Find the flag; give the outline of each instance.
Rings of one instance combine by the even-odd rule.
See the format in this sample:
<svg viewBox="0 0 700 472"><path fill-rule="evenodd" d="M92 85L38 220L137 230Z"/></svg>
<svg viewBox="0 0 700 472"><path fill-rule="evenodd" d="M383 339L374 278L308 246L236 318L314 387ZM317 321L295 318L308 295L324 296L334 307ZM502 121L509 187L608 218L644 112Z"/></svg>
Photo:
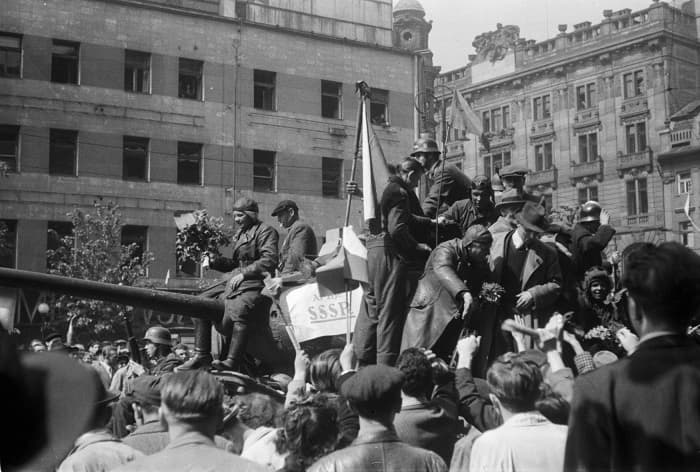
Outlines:
<svg viewBox="0 0 700 472"><path fill-rule="evenodd" d="M690 193L688 193L685 205L684 206L684 212L689 221L696 231L700 231L700 227L694 222L690 215Z"/></svg>
<svg viewBox="0 0 700 472"><path fill-rule="evenodd" d="M167 288L170 278L170 270L168 269L166 273L164 281L164 284Z"/></svg>
<svg viewBox="0 0 700 472"><path fill-rule="evenodd" d="M316 280L319 286L320 293L324 295L345 292L348 288L347 281L368 282L367 259L367 252L365 247L354 232L351 226L342 229L342 238L338 228L327 231L327 240L319 252L318 260L324 264L316 270Z"/></svg>
<svg viewBox="0 0 700 472"><path fill-rule="evenodd" d="M362 113L360 125L363 181L363 204L364 220L369 221L374 220L380 217L379 202L383 191L386 185L390 174L385 157L378 139L369 121L366 99L362 101Z"/></svg>
<svg viewBox="0 0 700 472"><path fill-rule="evenodd" d="M488 137L484 132L483 126L480 118L473 110L460 92L455 89L453 95L450 110L450 128L479 136L483 146L488 152L490 149L490 143Z"/></svg>

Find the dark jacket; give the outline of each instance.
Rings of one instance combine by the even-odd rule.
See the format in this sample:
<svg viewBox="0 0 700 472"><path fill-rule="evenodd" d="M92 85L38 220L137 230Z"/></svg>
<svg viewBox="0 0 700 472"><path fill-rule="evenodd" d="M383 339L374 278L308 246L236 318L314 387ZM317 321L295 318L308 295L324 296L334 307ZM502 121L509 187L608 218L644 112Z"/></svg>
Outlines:
<svg viewBox="0 0 700 472"><path fill-rule="evenodd" d="M228 299L248 290L261 290L264 286L263 281L266 273L274 274L278 259L278 234L275 229L264 223L258 222L246 230L239 230L232 239L232 258L221 257L212 261L211 268L222 272L231 272L224 277L228 279L241 272L245 279L234 292L225 294Z"/></svg>
<svg viewBox="0 0 700 472"><path fill-rule="evenodd" d="M700 462L700 347L684 335L665 335L643 341L631 356L578 377L575 383L570 417L564 470L599 471L696 471Z"/></svg>
<svg viewBox="0 0 700 472"><path fill-rule="evenodd" d="M580 279L589 268L602 265L602 252L615 234L615 230L610 225L601 225L594 235L580 223L574 226L572 233L572 245L571 249L575 274Z"/></svg>
<svg viewBox="0 0 700 472"><path fill-rule="evenodd" d="M431 219L424 216L418 199L415 194L406 184L403 180L396 176L392 176L382 195L381 201L382 223L382 228L390 237L392 243L402 257L408 261L421 259L417 245L421 243L427 243L431 226Z"/></svg>
<svg viewBox="0 0 700 472"><path fill-rule="evenodd" d="M439 244L431 254L426 264L424 273L419 280L417 289L411 303L403 333L402 350L411 347L431 347L439 338L447 325L462 309L462 296L468 290L476 300L486 275L487 268L480 269L468 263L467 251L459 238Z"/></svg>
<svg viewBox="0 0 700 472"><path fill-rule="evenodd" d="M467 422L475 427L482 432L495 428L501 425L503 421L501 414L491 401L480 392L470 369L460 368L455 371L455 382L459 398L459 414L466 419Z"/></svg>
<svg viewBox="0 0 700 472"><path fill-rule="evenodd" d="M499 217L498 212L493 208L484 215L480 214L471 199L464 199L453 203L442 215L455 222L460 231L453 237L462 237L470 226L478 224L488 227L495 223Z"/></svg>
<svg viewBox="0 0 700 472"><path fill-rule="evenodd" d="M408 471L443 472L447 470L446 464L436 453L411 446L400 441L393 429L388 429L383 431L370 434L360 432L356 440L349 446L325 456L308 468L309 472L404 472Z"/></svg>
<svg viewBox="0 0 700 472"><path fill-rule="evenodd" d="M287 233L280 247L278 271L282 274L286 274L300 270L304 259L314 260L317 255L317 243L315 234L312 228L307 224L297 220L287 229Z"/></svg>
<svg viewBox="0 0 700 472"><path fill-rule="evenodd" d="M149 370L149 374L152 375L158 376L173 372L175 368L183 363L182 359L174 353L171 353L164 357L158 360L153 367Z"/></svg>
<svg viewBox="0 0 700 472"><path fill-rule="evenodd" d="M451 205L457 201L470 198L471 189L471 181L465 174L452 164L445 163L443 170L443 160L438 160L429 172L427 177L430 181L430 188L422 206L423 211L426 216L433 218L438 215L447 210Z"/></svg>

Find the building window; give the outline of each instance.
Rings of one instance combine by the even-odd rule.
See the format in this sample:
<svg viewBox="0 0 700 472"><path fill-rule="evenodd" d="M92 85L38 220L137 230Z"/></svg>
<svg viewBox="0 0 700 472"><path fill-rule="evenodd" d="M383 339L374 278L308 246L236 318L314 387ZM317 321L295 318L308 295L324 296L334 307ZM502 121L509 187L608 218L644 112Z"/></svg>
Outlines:
<svg viewBox="0 0 700 472"><path fill-rule="evenodd" d="M625 129L626 133L627 153L630 154L643 151L645 150L647 145L646 138L646 126L645 122L642 122L633 124L626 125Z"/></svg>
<svg viewBox="0 0 700 472"><path fill-rule="evenodd" d="M578 136L579 163L593 162L598 159L598 152L597 133L591 133L587 134L583 134Z"/></svg>
<svg viewBox="0 0 700 472"><path fill-rule="evenodd" d="M64 41L54 40L52 48L51 81L53 82L69 84L79 84L79 43L70 42Z"/></svg>
<svg viewBox="0 0 700 472"><path fill-rule="evenodd" d="M691 174L690 170L686 172L682 172L677 174L677 178L678 192L679 195L687 194L691 193L692 183Z"/></svg>
<svg viewBox="0 0 700 472"><path fill-rule="evenodd" d="M140 93L150 93L150 76L151 54L135 51L125 50L125 90L129 92Z"/></svg>
<svg viewBox="0 0 700 472"><path fill-rule="evenodd" d="M343 171L343 159L331 158L324 157L322 160L322 195L325 197L335 197L337 198L341 196L341 191L340 193Z"/></svg>
<svg viewBox="0 0 700 472"><path fill-rule="evenodd" d="M0 221L0 230L4 232L3 243L4 243L0 248L0 267L11 268L16 268L16 255L17 233L17 220L4 220L4 219Z"/></svg>
<svg viewBox="0 0 700 472"><path fill-rule="evenodd" d="M203 62L201 61L182 58L179 58L179 88L178 97L180 98L198 100L202 100Z"/></svg>
<svg viewBox="0 0 700 472"><path fill-rule="evenodd" d="M582 110L594 107L597 103L596 88L596 83L588 83L590 84L581 85L576 87L576 96L577 110Z"/></svg>
<svg viewBox="0 0 700 472"><path fill-rule="evenodd" d="M511 151L502 151L504 152L494 153L484 156L484 171L487 175L492 176L498 173L500 169L511 164Z"/></svg>
<svg viewBox="0 0 700 472"><path fill-rule="evenodd" d="M691 248L695 247L694 241L695 233L694 229L689 221L680 222L679 226L680 238L680 242L685 246Z"/></svg>
<svg viewBox="0 0 700 472"><path fill-rule="evenodd" d="M553 166L552 143L545 143L539 144L534 146L535 154L535 171L541 171L551 169Z"/></svg>
<svg viewBox="0 0 700 472"><path fill-rule="evenodd" d="M626 181L627 207L628 216L643 215L648 213L648 206L647 183L646 177Z"/></svg>
<svg viewBox="0 0 700 472"><path fill-rule="evenodd" d="M4 164L6 171L13 172L17 170L17 166L19 151L19 126L6 126L0 125L0 163Z"/></svg>
<svg viewBox="0 0 700 472"><path fill-rule="evenodd" d="M0 33L0 77L13 78L21 78L21 59L22 55L21 46L21 37L19 36Z"/></svg>
<svg viewBox="0 0 700 472"><path fill-rule="evenodd" d="M321 82L322 94L321 101L322 99L322 116L326 118L342 119L342 83L322 80Z"/></svg>
<svg viewBox="0 0 700 472"><path fill-rule="evenodd" d="M58 221L49 221L47 227L48 232L47 235L47 245L46 249L54 251L60 248L63 244L63 239L72 235L73 227L72 222Z"/></svg>
<svg viewBox="0 0 700 472"><path fill-rule="evenodd" d="M598 192L598 186L590 186L592 187L578 188L578 203L581 205L589 201L599 201Z"/></svg>
<svg viewBox="0 0 700 472"><path fill-rule="evenodd" d="M125 136L123 139L123 180L148 181L149 142L148 138L131 137Z"/></svg>
<svg viewBox="0 0 700 472"><path fill-rule="evenodd" d="M189 185L200 185L201 183L202 144L186 142L178 142L177 182L178 184Z"/></svg>
<svg viewBox="0 0 700 472"><path fill-rule="evenodd" d="M254 107L257 109L268 110L272 111L276 110L276 73L263 70L254 70Z"/></svg>
<svg viewBox="0 0 700 472"><path fill-rule="evenodd" d="M510 117L510 108L508 105L496 108L482 112L482 124L485 132L496 132L510 127L511 122Z"/></svg>
<svg viewBox="0 0 700 472"><path fill-rule="evenodd" d="M129 225L122 226L121 235L121 245L128 246L132 244L136 245L135 249L131 254L132 257L138 257L140 261L143 255L143 254L147 249L147 226Z"/></svg>
<svg viewBox="0 0 700 472"><path fill-rule="evenodd" d="M50 129L50 136L49 171L50 175L58 175L77 176L77 131L70 130Z"/></svg>
<svg viewBox="0 0 700 472"><path fill-rule="evenodd" d="M276 157L275 152L271 151L258 150L254 150L253 157L253 191L272 192L276 192Z"/></svg>
<svg viewBox="0 0 700 472"><path fill-rule="evenodd" d="M630 98L642 95L644 92L644 74L642 70L631 72L623 75L624 91L624 98Z"/></svg>
<svg viewBox="0 0 700 472"><path fill-rule="evenodd" d="M550 95L546 95L539 97L535 97L533 100L533 118L535 121L550 118L551 114Z"/></svg>
<svg viewBox="0 0 700 472"><path fill-rule="evenodd" d="M389 125L389 93L387 90L379 89L372 89L370 104L370 120L372 124L379 125Z"/></svg>

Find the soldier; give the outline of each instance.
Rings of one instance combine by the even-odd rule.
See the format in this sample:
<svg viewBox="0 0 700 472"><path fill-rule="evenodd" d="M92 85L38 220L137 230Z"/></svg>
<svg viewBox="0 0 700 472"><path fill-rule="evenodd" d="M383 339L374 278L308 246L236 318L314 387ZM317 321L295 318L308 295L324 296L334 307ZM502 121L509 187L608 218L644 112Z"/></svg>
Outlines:
<svg viewBox="0 0 700 472"><path fill-rule="evenodd" d="M302 266L304 259L313 260L317 254L317 243L315 234L312 228L307 224L300 221L299 216L299 209L296 203L291 200L282 200L275 208L272 213L272 217L277 217L280 226L286 230L287 234L282 243L279 250L279 260L277 268L281 275L299 271Z"/></svg>
<svg viewBox="0 0 700 472"><path fill-rule="evenodd" d="M487 227L495 223L499 216L495 208L494 196L490 180L487 176L479 175L472 180L471 198L458 201L451 205L447 211L438 217L438 223L449 225L447 229L454 225L458 226L455 236L461 238L470 226L478 224L483 225Z"/></svg>
<svg viewBox="0 0 700 472"><path fill-rule="evenodd" d="M574 227L572 235L572 254L576 278L580 281L587 270L593 267L602 265L602 252L615 234L615 230L609 224L609 213L603 209L598 202L588 201L581 206L579 221Z"/></svg>

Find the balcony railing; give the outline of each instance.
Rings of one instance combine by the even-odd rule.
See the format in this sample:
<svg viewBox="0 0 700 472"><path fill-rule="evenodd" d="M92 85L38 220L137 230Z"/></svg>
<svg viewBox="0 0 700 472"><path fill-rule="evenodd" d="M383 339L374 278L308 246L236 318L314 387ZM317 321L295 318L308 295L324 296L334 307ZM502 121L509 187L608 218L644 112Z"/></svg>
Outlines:
<svg viewBox="0 0 700 472"><path fill-rule="evenodd" d="M589 178L596 178L602 182L604 173L603 161L599 156L596 160L588 162L580 163L572 162L571 169L571 176L572 182L578 179Z"/></svg>
<svg viewBox="0 0 700 472"><path fill-rule="evenodd" d="M645 168L649 173L652 169L652 151L648 147L646 150L628 154L618 154L617 165L617 170L620 177L623 175L626 170L637 168Z"/></svg>
<svg viewBox="0 0 700 472"><path fill-rule="evenodd" d="M531 187L537 187L542 186L546 187L549 186L555 189L557 185L558 171L555 166L551 168L546 170L536 171L531 172L527 177L527 185Z"/></svg>
<svg viewBox="0 0 700 472"><path fill-rule="evenodd" d="M693 134L692 129L684 129L682 130L674 131L670 133L670 142L672 146L686 144L690 144Z"/></svg>

